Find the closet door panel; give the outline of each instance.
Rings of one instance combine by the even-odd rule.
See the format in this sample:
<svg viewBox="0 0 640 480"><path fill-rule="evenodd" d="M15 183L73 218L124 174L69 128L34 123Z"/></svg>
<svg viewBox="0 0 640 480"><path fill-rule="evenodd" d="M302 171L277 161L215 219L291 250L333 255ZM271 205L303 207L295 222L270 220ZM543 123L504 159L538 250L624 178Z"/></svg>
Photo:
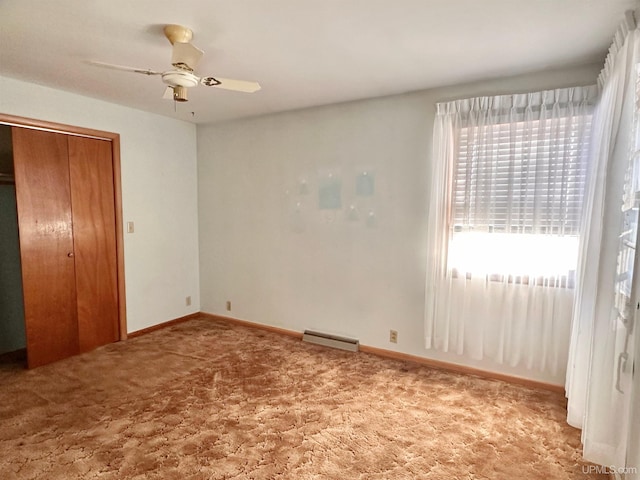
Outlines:
<svg viewBox="0 0 640 480"><path fill-rule="evenodd" d="M75 255L78 325L80 351L84 352L119 339L117 273L114 190L111 142L83 137L69 137L69 167Z"/></svg>
<svg viewBox="0 0 640 480"><path fill-rule="evenodd" d="M42 131L14 127L12 131L17 205L18 213L28 359L29 368L49 363L76 354L78 350L78 335L76 309L75 276L67 139L65 135Z"/></svg>

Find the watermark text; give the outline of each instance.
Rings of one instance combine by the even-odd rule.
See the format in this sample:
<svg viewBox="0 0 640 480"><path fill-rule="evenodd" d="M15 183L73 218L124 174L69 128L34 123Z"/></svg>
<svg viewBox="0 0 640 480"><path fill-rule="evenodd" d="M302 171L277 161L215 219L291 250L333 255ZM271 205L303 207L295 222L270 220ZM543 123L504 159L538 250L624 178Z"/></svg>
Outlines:
<svg viewBox="0 0 640 480"><path fill-rule="evenodd" d="M638 467L617 467L612 465L608 466L596 465L582 465L582 472L585 474L601 474L610 475L614 474L621 475L634 475L638 473Z"/></svg>

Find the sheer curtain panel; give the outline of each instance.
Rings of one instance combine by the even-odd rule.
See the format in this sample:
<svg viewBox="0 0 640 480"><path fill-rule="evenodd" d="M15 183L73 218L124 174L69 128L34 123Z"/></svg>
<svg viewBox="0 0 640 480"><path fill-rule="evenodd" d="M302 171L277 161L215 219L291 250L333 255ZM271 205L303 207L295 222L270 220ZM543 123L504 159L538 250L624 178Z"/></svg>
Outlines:
<svg viewBox="0 0 640 480"><path fill-rule="evenodd" d="M586 191L585 226L577 275L578 283L571 335L571 345L567 373L568 423L582 429L584 457L592 462L621 469L626 479L640 478L640 440L637 433L640 428L640 389L638 383L638 365L636 360L634 380L634 346L637 342L637 303L640 299L637 242L637 228L640 193L640 123L638 82L640 55L640 33L636 27L637 13L628 12L616 35L598 82L600 97L594 116L591 151L591 169ZM624 471L626 467L636 468L636 472Z"/></svg>
<svg viewBox="0 0 640 480"><path fill-rule="evenodd" d="M512 366L523 365L562 378L567 359L586 171L592 108L597 92L596 85L523 94L474 98L438 104L435 125L430 203L425 316L426 347L453 352L475 359L487 358Z"/></svg>

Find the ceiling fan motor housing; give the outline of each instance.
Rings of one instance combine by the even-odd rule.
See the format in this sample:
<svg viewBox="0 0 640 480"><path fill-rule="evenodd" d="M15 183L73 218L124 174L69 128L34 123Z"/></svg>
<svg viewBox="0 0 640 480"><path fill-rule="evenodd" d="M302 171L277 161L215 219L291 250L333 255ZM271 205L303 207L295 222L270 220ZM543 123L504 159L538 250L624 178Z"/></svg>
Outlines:
<svg viewBox="0 0 640 480"><path fill-rule="evenodd" d="M198 77L189 72L180 70L172 70L162 74L162 81L166 84L175 87L179 86L183 87L188 88L194 87L198 85L199 81Z"/></svg>
<svg viewBox="0 0 640 480"><path fill-rule="evenodd" d="M189 28L179 25L174 24L170 24L165 26L163 30L165 35L172 45L177 42L182 43L188 43L192 40L193 36L193 32Z"/></svg>

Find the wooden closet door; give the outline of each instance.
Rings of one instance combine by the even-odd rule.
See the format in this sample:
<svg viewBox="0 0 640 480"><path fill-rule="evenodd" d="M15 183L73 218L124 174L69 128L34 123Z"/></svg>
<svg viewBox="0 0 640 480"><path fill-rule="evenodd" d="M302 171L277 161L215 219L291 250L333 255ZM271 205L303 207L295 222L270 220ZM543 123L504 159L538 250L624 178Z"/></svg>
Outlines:
<svg viewBox="0 0 640 480"><path fill-rule="evenodd" d="M76 354L78 350L74 256L67 139L65 135L42 131L12 127L12 134L23 284L28 363L30 368L49 363Z"/></svg>
<svg viewBox="0 0 640 480"><path fill-rule="evenodd" d="M75 252L75 265L77 300L77 310L80 352L84 352L119 339L118 303L114 190L111 142L91 138L70 136L68 140L69 144L69 168Z"/></svg>

